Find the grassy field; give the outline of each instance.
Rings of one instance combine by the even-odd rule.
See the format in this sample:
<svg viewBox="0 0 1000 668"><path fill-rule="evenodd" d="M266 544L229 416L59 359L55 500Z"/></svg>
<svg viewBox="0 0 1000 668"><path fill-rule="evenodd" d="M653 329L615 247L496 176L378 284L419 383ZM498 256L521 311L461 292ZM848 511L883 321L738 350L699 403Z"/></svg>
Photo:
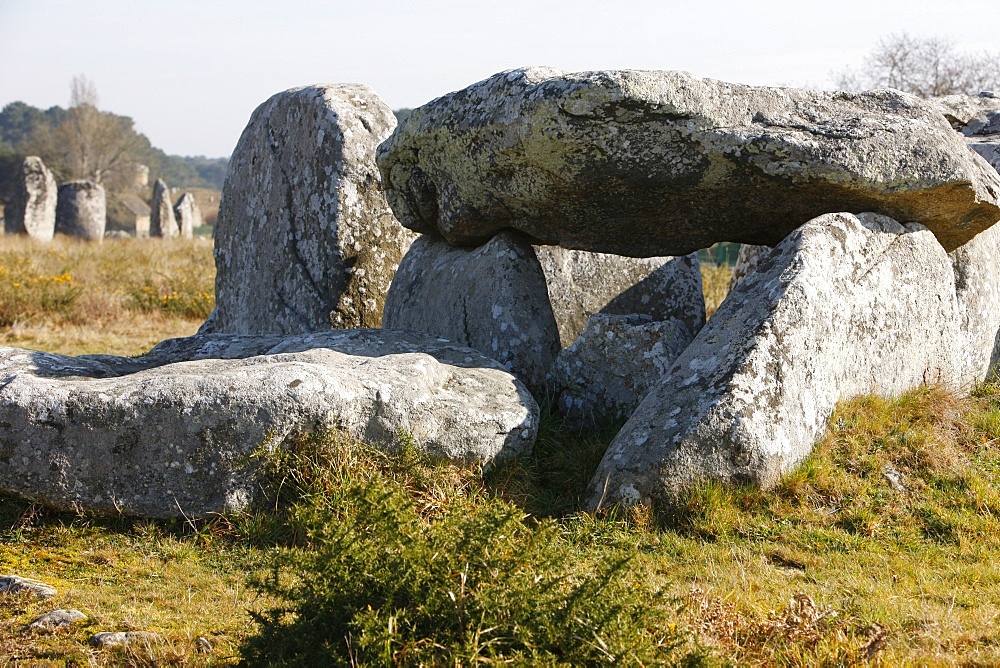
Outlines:
<svg viewBox="0 0 1000 668"><path fill-rule="evenodd" d="M384 665L464 665L506 661L518 665L937 665L1000 664L1000 385L985 384L967 397L929 386L892 400L862 397L840 406L808 463L771 492L703 485L671 514L641 508L596 516L578 510L588 481L615 429L615 424L578 433L547 414L534 454L486 473L428 462L410 448L389 456L331 434L291 444L287 454L271 463L278 490L268 504L239 515L163 522L57 513L18 499L0 498L0 572L41 579L60 589L54 600L0 593L0 665ZM211 307L211 252L207 245L147 243L39 246L0 238L0 313L4 343L67 352L141 353L154 340L193 332ZM90 635L102 630L151 630L157 637L125 648L97 649L86 644ZM79 608L89 619L58 631L25 630L35 615L57 608ZM719 303L729 276L714 268L704 275L710 302Z"/></svg>

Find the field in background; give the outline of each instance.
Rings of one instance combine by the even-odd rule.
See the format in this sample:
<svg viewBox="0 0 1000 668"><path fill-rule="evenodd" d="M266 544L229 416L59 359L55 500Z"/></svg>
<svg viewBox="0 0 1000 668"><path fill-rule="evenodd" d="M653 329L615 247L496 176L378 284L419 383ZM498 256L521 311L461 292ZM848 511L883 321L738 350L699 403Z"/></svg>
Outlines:
<svg viewBox="0 0 1000 668"><path fill-rule="evenodd" d="M0 237L0 344L74 355L94 353L138 355L166 338L193 334L214 307L214 265L211 240L109 239L98 245L59 236L49 245L21 237Z"/></svg>

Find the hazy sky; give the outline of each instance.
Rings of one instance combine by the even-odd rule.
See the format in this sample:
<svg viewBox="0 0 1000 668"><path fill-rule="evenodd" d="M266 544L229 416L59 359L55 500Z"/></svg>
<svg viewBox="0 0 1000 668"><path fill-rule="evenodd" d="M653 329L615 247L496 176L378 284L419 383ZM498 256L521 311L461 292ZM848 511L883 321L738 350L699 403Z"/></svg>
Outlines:
<svg viewBox="0 0 1000 668"><path fill-rule="evenodd" d="M526 65L549 65L569 71L600 69L684 69L701 76L755 84L832 86L830 73L860 64L881 36L906 31L912 35L948 37L966 51L1000 50L996 21L997 0L965 0L960 3L931 0L689 0L685 1L621 0L614 2L404 0L239 0L0 0L0 107L16 99L38 107L68 104L70 78L83 73L96 84L102 109L129 116L154 145L171 154L229 156L253 109L275 92L311 83L358 82L368 84L393 108L412 107L506 69Z"/></svg>

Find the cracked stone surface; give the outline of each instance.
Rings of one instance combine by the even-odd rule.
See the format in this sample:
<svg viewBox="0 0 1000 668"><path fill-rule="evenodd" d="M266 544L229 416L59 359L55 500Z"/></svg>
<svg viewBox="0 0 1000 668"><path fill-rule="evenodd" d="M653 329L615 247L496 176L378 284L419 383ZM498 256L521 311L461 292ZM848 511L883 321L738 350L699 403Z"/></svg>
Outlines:
<svg viewBox="0 0 1000 668"><path fill-rule="evenodd" d="M821 216L788 235L733 291L653 391L648 394L610 446L590 486L588 505L669 502L694 482L705 479L771 487L809 454L837 402L864 393L895 395L926 382L962 383L965 372L958 350L960 317L952 262L930 231L918 224L903 225L881 215L840 213Z"/></svg>
<svg viewBox="0 0 1000 668"><path fill-rule="evenodd" d="M614 315L648 314L653 321L666 321L673 318L681 320L691 332L697 332L705 324L705 308L699 260L696 254L678 257L637 258L536 245L534 251L544 273L550 301L559 331L562 349L571 346L584 330L589 318L598 313Z"/></svg>
<svg viewBox="0 0 1000 668"><path fill-rule="evenodd" d="M13 196L6 207L4 222L6 234L23 234L41 241L51 241L54 235L58 194L57 183L52 173L38 156L28 156L22 161L21 178L15 180Z"/></svg>
<svg viewBox="0 0 1000 668"><path fill-rule="evenodd" d="M639 257L684 255L722 240L772 246L812 218L833 211L871 211L926 225L948 251L956 248L1000 219L1000 178L983 159L971 154L934 104L894 90L842 93L748 86L698 78L683 72L603 71L569 74L553 68L535 67L504 72L423 105L379 148L378 160L393 211L404 225L418 232L439 234L454 245L476 245L504 229L517 229L542 244Z"/></svg>
<svg viewBox="0 0 1000 668"><path fill-rule="evenodd" d="M414 235L397 222L385 200L375 158L375 147L393 132L396 122L391 110L367 86L351 84L307 86L276 94L255 110L234 151L223 190L215 232L216 310L201 331L246 334L302 333L324 329L380 327L385 294L396 269Z"/></svg>
<svg viewBox="0 0 1000 668"><path fill-rule="evenodd" d="M274 451L301 433L337 430L377 446L395 449L406 439L433 456L455 461L483 463L529 452L537 434L538 406L525 387L496 363L471 350L414 332L370 330L334 330L299 336L202 335L165 341L144 356L133 358L97 355L75 357L0 347L0 490L63 509L80 507L97 511L166 517L238 510L250 504L260 489L263 460L254 454Z"/></svg>
<svg viewBox="0 0 1000 668"><path fill-rule="evenodd" d="M642 314L616 315L597 313L589 319L584 330L573 344L559 353L550 373L550 385L558 410L568 424L579 426L627 418L650 390L656 386L695 336L685 322L675 319L656 321L651 316Z"/></svg>
<svg viewBox="0 0 1000 668"><path fill-rule="evenodd" d="M424 332L472 348L497 361L523 382L538 397L544 392L546 375L561 347L559 329L549 299L546 277L531 245L514 233L501 233L482 246L473 249L457 248L428 235L418 237L400 265L386 299L383 325L388 328Z"/></svg>

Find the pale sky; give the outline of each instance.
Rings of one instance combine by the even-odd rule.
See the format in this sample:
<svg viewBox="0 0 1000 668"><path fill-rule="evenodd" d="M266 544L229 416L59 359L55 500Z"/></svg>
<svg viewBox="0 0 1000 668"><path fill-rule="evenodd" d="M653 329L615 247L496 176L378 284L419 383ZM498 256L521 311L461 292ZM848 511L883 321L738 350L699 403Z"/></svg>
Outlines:
<svg viewBox="0 0 1000 668"><path fill-rule="evenodd" d="M995 20L1000 0L964 0L960 3L935 0L705 0L533 1L381 0L174 0L0 0L0 107L18 99L36 107L67 106L71 77L82 73L96 84L101 109L132 117L138 130L168 154L228 156L254 108L276 92L306 84L352 82L369 84L392 108L413 107L504 70L526 65L548 65L570 71L605 69L684 69L696 75L752 84L832 87L831 73L859 64L880 38L897 32L951 38L960 50L1000 52L1000 39Z"/></svg>

